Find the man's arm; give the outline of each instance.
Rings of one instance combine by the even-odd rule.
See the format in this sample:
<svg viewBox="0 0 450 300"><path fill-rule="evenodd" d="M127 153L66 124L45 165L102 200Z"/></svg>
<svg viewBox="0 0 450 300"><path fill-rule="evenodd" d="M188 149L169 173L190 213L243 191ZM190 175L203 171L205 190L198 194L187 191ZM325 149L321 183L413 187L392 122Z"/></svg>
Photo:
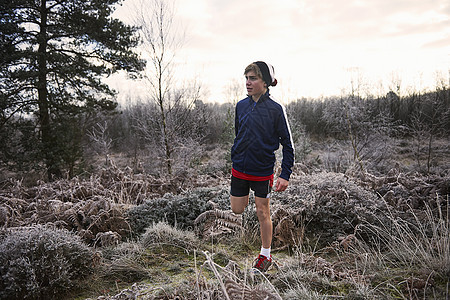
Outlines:
<svg viewBox="0 0 450 300"><path fill-rule="evenodd" d="M235 135L236 137L238 133L239 121L238 114L237 105L235 107L235 129L234 127L235 131Z"/></svg>
<svg viewBox="0 0 450 300"><path fill-rule="evenodd" d="M292 140L292 136L286 114L284 106L282 106L282 114L279 119L277 126L278 133L280 138L280 142L283 148L282 151L283 155L282 162L281 166L282 170L279 178L286 180L284 181L289 181L290 176L292 172L292 168L294 164L294 145ZM280 189L287 183L280 183ZM277 185L278 187L278 180Z"/></svg>

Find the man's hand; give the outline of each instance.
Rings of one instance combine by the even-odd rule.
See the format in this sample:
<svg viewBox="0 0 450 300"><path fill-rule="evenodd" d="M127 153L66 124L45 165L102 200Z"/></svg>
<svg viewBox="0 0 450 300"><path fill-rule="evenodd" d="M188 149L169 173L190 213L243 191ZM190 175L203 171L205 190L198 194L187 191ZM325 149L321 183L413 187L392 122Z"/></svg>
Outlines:
<svg viewBox="0 0 450 300"><path fill-rule="evenodd" d="M286 190L288 186L289 182L289 181L284 179L280 177L277 180L276 185L275 192L281 192Z"/></svg>

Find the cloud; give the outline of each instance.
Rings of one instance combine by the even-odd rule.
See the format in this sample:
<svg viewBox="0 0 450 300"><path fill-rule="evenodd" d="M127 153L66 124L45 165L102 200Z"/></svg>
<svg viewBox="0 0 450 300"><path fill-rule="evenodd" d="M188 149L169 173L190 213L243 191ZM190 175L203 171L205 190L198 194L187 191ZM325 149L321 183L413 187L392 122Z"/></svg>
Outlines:
<svg viewBox="0 0 450 300"><path fill-rule="evenodd" d="M422 48L427 49L441 48L445 48L449 49L448 52L449 58L450 56L450 34L448 34L444 37L439 39L436 39L422 45Z"/></svg>
<svg viewBox="0 0 450 300"><path fill-rule="evenodd" d="M419 26L427 25L428 30L444 30L446 27L445 20L449 20L448 5L441 1L385 1L381 0L377 1L308 1L305 9L307 16L298 13L296 18L297 20L295 25L299 27L307 25L313 30L317 30L324 33L324 37L331 38L335 37L352 39L357 38L361 38L365 39L381 36L385 34L389 34L394 31L403 34L407 33L409 26L416 30L420 28ZM436 25L431 29L430 24ZM442 3L440 6L438 2Z"/></svg>
<svg viewBox="0 0 450 300"><path fill-rule="evenodd" d="M356 67L375 81L377 76L385 80L395 71L407 75L432 73L437 66L450 68L450 1L444 0L276 0L194 0L186 1L178 0L177 18L186 31L187 42L176 61L185 63L185 70L195 74L211 89L213 97L221 98L221 86L226 86L233 78L241 80L243 68L250 62L257 59L266 60L274 65L280 84L273 90L292 97L337 93L347 84L348 69Z"/></svg>

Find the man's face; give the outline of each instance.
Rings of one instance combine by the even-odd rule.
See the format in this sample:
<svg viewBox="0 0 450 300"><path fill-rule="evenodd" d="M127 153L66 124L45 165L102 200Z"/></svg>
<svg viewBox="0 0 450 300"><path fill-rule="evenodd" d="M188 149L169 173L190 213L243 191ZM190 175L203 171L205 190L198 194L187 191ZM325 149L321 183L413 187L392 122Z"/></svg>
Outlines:
<svg viewBox="0 0 450 300"><path fill-rule="evenodd" d="M249 71L249 72L245 74L246 82L246 86L248 94L248 95L253 96L259 96L265 93L266 90L265 83L262 79L257 76L254 71Z"/></svg>

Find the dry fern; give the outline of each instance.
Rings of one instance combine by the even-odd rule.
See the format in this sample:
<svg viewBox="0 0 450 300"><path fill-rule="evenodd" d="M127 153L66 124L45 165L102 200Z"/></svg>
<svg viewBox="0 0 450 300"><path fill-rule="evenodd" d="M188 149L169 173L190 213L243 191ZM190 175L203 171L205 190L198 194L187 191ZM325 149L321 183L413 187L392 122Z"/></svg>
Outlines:
<svg viewBox="0 0 450 300"><path fill-rule="evenodd" d="M261 287L252 288L248 285L240 284L231 279L227 278L224 283L225 284L225 288L230 300L238 300L242 299L249 300L262 300L260 299L269 300L281 300L281 297L279 295L271 293L271 292Z"/></svg>
<svg viewBox="0 0 450 300"><path fill-rule="evenodd" d="M203 253L206 258L204 265L207 265L213 272L218 281L224 295L223 299L234 300L248 299L251 300L261 299L274 300L281 300L280 295L276 292L274 288L266 278L267 283L272 287L272 292L260 284L256 286L249 285L245 275L243 279L239 278L238 274L244 274L240 269L236 263L232 263L231 269L228 265L224 268L218 265L213 261L212 256L209 252L205 251Z"/></svg>
<svg viewBox="0 0 450 300"><path fill-rule="evenodd" d="M238 232L242 232L243 228L242 223L242 216L234 214L230 211L225 211L217 209L209 210L204 212L197 217L194 222L196 229L197 234L204 239L221 236Z"/></svg>
<svg viewBox="0 0 450 300"><path fill-rule="evenodd" d="M288 247L298 246L302 244L304 231L304 226L298 225L294 221L294 214L290 213L286 210L282 208L277 208L272 216L273 226L273 248L282 249Z"/></svg>
<svg viewBox="0 0 450 300"><path fill-rule="evenodd" d="M96 234L94 246L98 245L105 246L110 246L117 245L121 239L121 236L116 232L109 231L107 232L100 232Z"/></svg>
<svg viewBox="0 0 450 300"><path fill-rule="evenodd" d="M25 199L20 199L15 197L11 197L11 193L3 195L0 194L0 226L6 228L16 226L24 226L34 224L45 224L52 225L56 228L63 228L77 231L82 238L87 242L93 242L98 233L107 232L114 232L122 237L127 235L130 231L129 226L124 216L125 208L121 205L113 202L107 198L98 194L88 199L76 199L73 195L77 195L83 198L87 195L91 195L95 192L88 193L87 190L98 192L99 189L89 189L89 183L87 183L85 188L81 188L80 183L76 178L72 181L63 180L58 182L44 184L39 187L30 188L29 190L20 189L20 194ZM71 189L77 191L77 193L70 193Z"/></svg>

